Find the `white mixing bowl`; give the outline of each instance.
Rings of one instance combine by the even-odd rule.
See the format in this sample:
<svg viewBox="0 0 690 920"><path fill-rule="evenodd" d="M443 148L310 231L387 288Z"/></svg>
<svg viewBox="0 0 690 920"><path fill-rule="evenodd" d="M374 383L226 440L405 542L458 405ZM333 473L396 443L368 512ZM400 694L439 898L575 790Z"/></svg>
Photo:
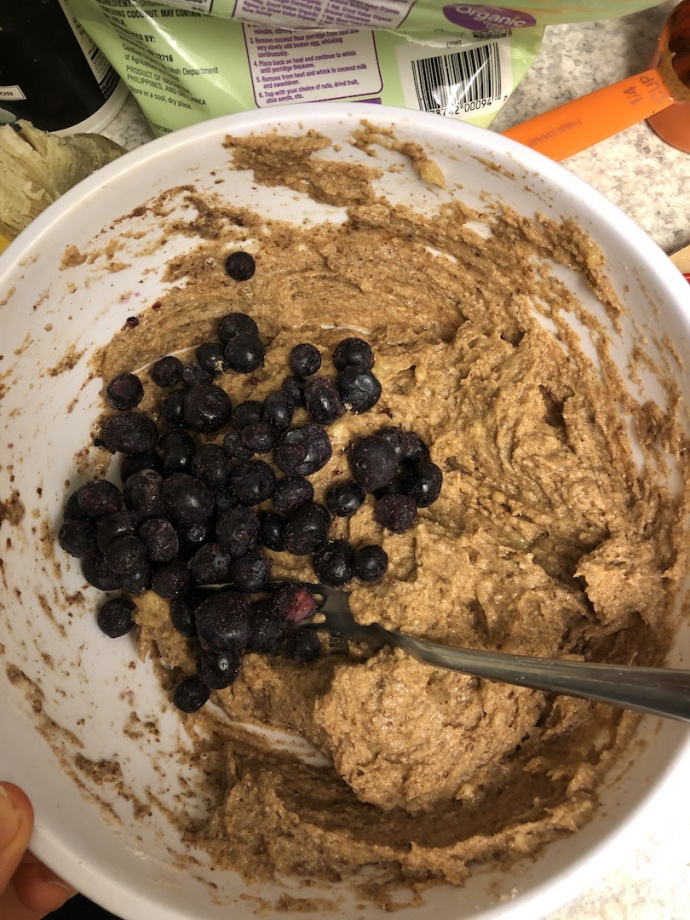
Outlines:
<svg viewBox="0 0 690 920"><path fill-rule="evenodd" d="M630 350L644 332L651 354L664 339L690 354L690 312L687 285L654 243L616 208L560 166L494 133L430 115L363 104L315 105L256 112L210 121L155 141L106 167L59 200L11 245L0 261L1 399L3 434L0 471L3 599L0 605L0 777L22 784L34 802L37 819L33 848L41 859L83 892L125 920L209 920L254 917L257 894L269 900L278 893L269 885L249 890L234 872L214 872L199 852L192 858L159 808L149 808L150 795L174 809L186 776L170 753L180 741L179 719L169 707L161 713L162 694L150 665L137 662L132 639L104 643L90 611L97 604L95 591L80 605L73 597L83 584L79 572L53 544L51 530L59 519L67 478L74 478L76 448L88 444L100 404L100 383L90 372L89 357L144 306L152 305L166 286L161 277L166 261L190 240L172 238L154 251L140 231L154 231L155 216L133 210L160 191L185 183L296 221L311 204L286 189L252 189L251 175L218 185L217 178L230 167L223 137L272 130L294 134L314 128L342 145L341 157L363 156L350 145L350 131L363 118L394 129L400 139L421 142L463 198L478 206L484 193L502 197L520 213L574 219L603 248L611 281L639 327L626 321L612 351L624 373ZM606 785L598 814L583 830L548 847L543 856L507 871L482 870L462 890L441 886L426 893L423 906L404 909L404 920L490 920L541 917L590 884L611 853L674 776L690 768L690 739L683 725L644 717L637 744ZM389 180L389 194L420 209L433 208L445 193L422 184L411 168ZM86 252L95 240L102 251L125 235L110 264L103 258L66 267L62 259L68 244ZM342 891L339 911L317 910L320 920L336 915L371 920L380 912ZM690 636L682 623L668 664L688 667ZM690 401L690 375L686 367L681 384L686 404ZM653 398L660 394L651 374L642 382ZM129 719L134 708L140 720L135 732ZM596 313L595 299L578 289Z"/></svg>

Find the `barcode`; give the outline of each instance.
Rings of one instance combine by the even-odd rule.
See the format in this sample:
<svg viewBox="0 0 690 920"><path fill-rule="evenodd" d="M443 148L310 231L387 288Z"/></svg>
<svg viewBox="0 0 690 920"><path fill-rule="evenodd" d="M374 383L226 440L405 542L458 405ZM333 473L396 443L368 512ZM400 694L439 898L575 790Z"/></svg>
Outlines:
<svg viewBox="0 0 690 920"><path fill-rule="evenodd" d="M420 110L451 116L479 110L502 98L501 65L497 43L489 43L461 51L411 61L414 86Z"/></svg>

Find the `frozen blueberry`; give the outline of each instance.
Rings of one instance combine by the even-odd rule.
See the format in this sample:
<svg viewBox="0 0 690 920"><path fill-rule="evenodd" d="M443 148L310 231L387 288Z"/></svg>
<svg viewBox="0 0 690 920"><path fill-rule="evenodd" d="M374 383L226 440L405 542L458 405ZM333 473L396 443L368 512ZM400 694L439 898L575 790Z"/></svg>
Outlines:
<svg viewBox="0 0 690 920"><path fill-rule="evenodd" d="M152 469L143 469L131 475L124 484L123 488L124 502L127 508L135 512L141 517L157 517L164 516L166 508L162 496L163 477L156 471Z"/></svg>
<svg viewBox="0 0 690 920"><path fill-rule="evenodd" d="M285 476L277 482L273 497L274 506L277 512L288 516L295 512L302 504L313 499L314 491L312 483L303 476Z"/></svg>
<svg viewBox="0 0 690 920"><path fill-rule="evenodd" d="M241 334L245 334L258 338L259 334L258 326L252 317L244 313L238 312L233 312L225 315L219 322L218 327L218 335L221 342L225 345L233 338Z"/></svg>
<svg viewBox="0 0 690 920"><path fill-rule="evenodd" d="M397 473L398 461L394 450L385 439L377 435L370 435L361 438L354 443L350 451L350 465L354 479L365 491L372 492L389 484Z"/></svg>
<svg viewBox="0 0 690 920"><path fill-rule="evenodd" d="M305 404L304 388L305 382L303 378L296 376L287 376L281 384L281 389L290 397L295 407L303 407Z"/></svg>
<svg viewBox="0 0 690 920"><path fill-rule="evenodd" d="M124 484L130 476L144 469L157 469L159 465L159 460L154 452L144 454L129 456L123 456L120 466L120 478Z"/></svg>
<svg viewBox="0 0 690 920"><path fill-rule="evenodd" d="M350 581L353 575L354 552L348 541L337 539L327 541L314 555L313 564L315 573L319 581L326 585L336 587L343 585Z"/></svg>
<svg viewBox="0 0 690 920"><path fill-rule="evenodd" d="M264 590L270 582L271 572L271 564L264 551L260 548L253 547L243 555L232 559L230 567L231 579L234 584L239 590L250 593Z"/></svg>
<svg viewBox="0 0 690 920"><path fill-rule="evenodd" d="M195 353L198 364L208 373L213 377L220 376L225 370L224 348L222 344L215 342L205 342L198 346Z"/></svg>
<svg viewBox="0 0 690 920"><path fill-rule="evenodd" d="M241 656L239 652L235 651L216 652L212 650L202 648L197 652L196 663L198 676L206 686L213 690L221 690L230 686L237 678L241 669Z"/></svg>
<svg viewBox="0 0 690 920"><path fill-rule="evenodd" d="M201 600L194 592L188 592L173 600L171 607L171 621L174 627L179 633L187 638L195 638L197 634L195 615L195 611Z"/></svg>
<svg viewBox="0 0 690 920"><path fill-rule="evenodd" d="M76 504L81 514L86 518L97 519L119 510L123 507L123 495L119 488L108 480L92 480L81 486L76 493Z"/></svg>
<svg viewBox="0 0 690 920"><path fill-rule="evenodd" d="M173 700L176 707L186 714L191 714L201 709L208 700L210 696L210 689L196 673L183 679L176 687L173 694Z"/></svg>
<svg viewBox="0 0 690 920"><path fill-rule="evenodd" d="M119 411L131 410L141 402L144 394L144 389L140 379L135 374L125 373L117 376L110 381L106 388L106 400L111 407Z"/></svg>
<svg viewBox="0 0 690 920"><path fill-rule="evenodd" d="M401 460L406 463L416 463L427 459L429 455L429 451L427 446L419 434L413 431L405 431L403 437L403 447Z"/></svg>
<svg viewBox="0 0 690 920"><path fill-rule="evenodd" d="M399 462L402 462L406 442L404 430L400 427L394 426L389 426L381 429L377 432L378 436L382 438L392 447Z"/></svg>
<svg viewBox="0 0 690 920"><path fill-rule="evenodd" d="M334 515L340 517L351 517L361 506L365 500L366 494L363 488L355 482L351 481L343 481L332 486L328 491L326 495L326 504L329 511Z"/></svg>
<svg viewBox="0 0 690 920"><path fill-rule="evenodd" d="M158 440L155 451L159 459L163 476L167 476L175 472L190 472L196 445L189 433L179 428L173 428L164 433Z"/></svg>
<svg viewBox="0 0 690 920"><path fill-rule="evenodd" d="M223 490L227 484L230 468L230 458L221 445L208 443L197 447L193 455L191 466L191 473L202 481L215 492Z"/></svg>
<svg viewBox="0 0 690 920"><path fill-rule="evenodd" d="M243 444L240 431L232 431L225 435L222 444L222 448L231 459L242 460L250 460L254 452Z"/></svg>
<svg viewBox="0 0 690 920"><path fill-rule="evenodd" d="M246 281L252 278L255 272L255 259L251 254L245 251L236 251L227 256L225 264L225 269L228 276L237 281Z"/></svg>
<svg viewBox="0 0 690 920"><path fill-rule="evenodd" d="M97 543L96 529L92 521L77 519L70 519L63 522L58 531L58 542L62 549L69 554L77 558L84 559L99 555Z"/></svg>
<svg viewBox="0 0 690 920"><path fill-rule="evenodd" d="M208 519L204 521L186 525L178 525L176 526L180 547L179 556L186 559L190 558L203 544L213 539L213 526L212 519Z"/></svg>
<svg viewBox="0 0 690 920"><path fill-rule="evenodd" d="M232 557L243 555L254 543L259 531L259 519L256 513L247 507L239 506L219 516L216 526L216 538L223 551Z"/></svg>
<svg viewBox="0 0 690 920"><path fill-rule="evenodd" d="M115 538L125 535L134 535L141 522L141 516L135 511L124 509L105 516L98 521L96 527L96 541L100 552L104 554Z"/></svg>
<svg viewBox="0 0 690 920"><path fill-rule="evenodd" d="M182 596L188 591L192 579L186 563L182 560L174 560L160 566L153 572L151 582L152 590L162 598L172 600Z"/></svg>
<svg viewBox="0 0 690 920"><path fill-rule="evenodd" d="M177 357L173 355L168 355L156 361L151 368L151 380L158 386L162 388L172 387L181 381L182 377L183 365L182 361Z"/></svg>
<svg viewBox="0 0 690 920"><path fill-rule="evenodd" d="M373 366L375 362L375 358L371 348L367 342L360 338L354 337L348 337L337 344L334 350L333 357L333 363L338 371L342 371L349 366L355 366L365 370L370 370Z"/></svg>
<svg viewBox="0 0 690 920"><path fill-rule="evenodd" d="M121 588L121 576L117 575L107 564L103 556L99 555L94 557L88 557L81 560L82 573L89 584L101 591L113 591Z"/></svg>
<svg viewBox="0 0 690 920"><path fill-rule="evenodd" d="M259 530L258 535L260 543L265 547L271 550L278 552L285 550L284 530L285 524L285 520L280 514L269 511L259 513Z"/></svg>
<svg viewBox="0 0 690 920"><path fill-rule="evenodd" d="M379 525L392 532L398 534L403 533L411 527L417 517L417 507L413 498L407 495L397 494L385 496L377 501L374 510L374 518Z"/></svg>
<svg viewBox="0 0 690 920"><path fill-rule="evenodd" d="M332 448L330 440L324 428L317 424L310 424L305 426L291 429L283 434L275 448L273 459L280 470L288 475L309 476L325 466L332 456Z"/></svg>
<svg viewBox="0 0 690 920"><path fill-rule="evenodd" d="M306 380L304 386L304 395L305 407L314 421L322 425L327 425L337 420L344 413L344 406L334 382L325 376L313 376Z"/></svg>
<svg viewBox="0 0 690 920"><path fill-rule="evenodd" d="M290 396L284 390L271 392L266 398L263 405L262 416L262 420L269 423L275 430L281 433L289 428L294 414L294 404Z"/></svg>
<svg viewBox="0 0 690 920"><path fill-rule="evenodd" d="M214 509L214 500L213 493L206 484L196 477L183 473L174 473L163 481L161 493L164 504L173 520L179 524L186 525L205 522L211 515Z"/></svg>
<svg viewBox="0 0 690 920"><path fill-rule="evenodd" d="M111 417L105 422L101 434L101 439L106 448L112 453L121 452L127 454L144 454L152 452L158 437L157 427L153 419L143 413L129 412L124 414Z"/></svg>
<svg viewBox="0 0 690 920"><path fill-rule="evenodd" d="M318 607L317 601L308 586L297 582L285 582L277 588L273 595L272 602L273 609L282 616L285 621L292 624L296 624L312 618L317 611Z"/></svg>
<svg viewBox="0 0 690 920"><path fill-rule="evenodd" d="M241 439L244 446L255 453L263 454L269 453L274 449L279 437L278 431L268 421L260 421L244 427L241 432Z"/></svg>
<svg viewBox="0 0 690 920"><path fill-rule="evenodd" d="M405 492L413 498L418 508L425 508L434 503L438 498L442 487L443 475L439 466L428 460L421 460L413 465L409 470L405 486Z"/></svg>
<svg viewBox="0 0 690 920"><path fill-rule="evenodd" d="M199 585L210 585L227 583L231 577L231 557L220 548L219 544L210 542L203 544L189 560L187 565L193 582Z"/></svg>
<svg viewBox="0 0 690 920"><path fill-rule="evenodd" d="M161 412L163 419L171 426L179 426L184 424L184 403L185 389L178 389L171 391L162 403Z"/></svg>
<svg viewBox="0 0 690 920"><path fill-rule="evenodd" d="M320 640L316 632L310 629L297 629L287 635L284 645L285 651L288 656L297 662L306 664L315 661L320 657L322 649Z"/></svg>
<svg viewBox="0 0 690 920"><path fill-rule="evenodd" d="M224 356L227 367L234 372L241 374L249 374L263 366L266 349L265 346L257 336L240 333L229 340L225 347Z"/></svg>
<svg viewBox="0 0 690 920"><path fill-rule="evenodd" d="M321 366L322 361L320 352L314 345L307 343L301 343L294 347L291 352L289 358L289 365L292 372L295 376L302 377L307 377L317 373Z"/></svg>
<svg viewBox="0 0 690 920"><path fill-rule="evenodd" d="M221 549L230 556L234 557L243 555L254 544L259 532L259 519L256 513L247 507L240 506L220 515L216 524L216 538Z"/></svg>
<svg viewBox="0 0 690 920"><path fill-rule="evenodd" d="M360 580L367 583L375 581L383 577L388 567L388 556L385 550L379 544L372 544L363 546L356 550L354 557L354 574Z"/></svg>
<svg viewBox="0 0 690 920"><path fill-rule="evenodd" d="M183 366L182 377L182 382L189 388L201 385L209 385L213 380L213 374L204 367L199 362L191 362Z"/></svg>
<svg viewBox="0 0 690 920"><path fill-rule="evenodd" d="M121 589L129 594L139 594L151 588L152 570L151 564L146 560L140 567L120 576L120 585Z"/></svg>
<svg viewBox="0 0 690 920"><path fill-rule="evenodd" d="M239 503L233 491L227 488L226 488L221 490L214 492L215 506L216 513L220 515L229 511L238 506Z"/></svg>
<svg viewBox="0 0 690 920"><path fill-rule="evenodd" d="M346 407L356 414L360 414L370 410L378 401L382 392L381 384L371 372L355 366L348 366L337 376L336 383L339 394Z"/></svg>
<svg viewBox="0 0 690 920"><path fill-rule="evenodd" d="M217 651L244 650L251 634L251 606L247 595L236 591L220 590L201 602L195 612L197 634L202 647Z"/></svg>
<svg viewBox="0 0 690 920"><path fill-rule="evenodd" d="M183 402L185 422L197 431L204 432L216 431L230 420L232 412L232 404L229 396L222 388L213 384L201 384L192 387L185 393Z"/></svg>
<svg viewBox="0 0 690 920"><path fill-rule="evenodd" d="M252 626L252 632L246 648L249 651L264 654L274 652L280 648L286 632L288 620L273 605L271 601L257 601L252 604L251 620Z"/></svg>
<svg viewBox="0 0 690 920"><path fill-rule="evenodd" d="M285 548L295 555L305 555L315 552L325 543L330 525L330 516L327 510L323 505L311 501L304 504L287 520L284 531Z"/></svg>
<svg viewBox="0 0 690 920"><path fill-rule="evenodd" d="M378 499L386 495L395 494L401 494L405 492L405 479L400 474L396 474L390 482L381 488L374 490L373 494Z"/></svg>
<svg viewBox="0 0 690 920"><path fill-rule="evenodd" d="M63 520L85 519L86 515L80 510L78 500L78 489L70 494L65 504L63 515Z"/></svg>
<svg viewBox="0 0 690 920"><path fill-rule="evenodd" d="M263 403L257 400L246 400L236 405L232 415L231 423L234 428L240 430L249 425L257 423L261 421L263 413Z"/></svg>
<svg viewBox="0 0 690 920"><path fill-rule="evenodd" d="M97 614L97 623L100 629L108 636L112 638L117 638L127 634L133 629L135 624L133 616L136 606L131 599L124 597L116 597L105 601L100 607Z"/></svg>
<svg viewBox="0 0 690 920"><path fill-rule="evenodd" d="M229 484L240 504L249 507L260 503L271 497L275 488L275 475L270 465L262 460L248 460L240 463L231 469L229 479Z"/></svg>

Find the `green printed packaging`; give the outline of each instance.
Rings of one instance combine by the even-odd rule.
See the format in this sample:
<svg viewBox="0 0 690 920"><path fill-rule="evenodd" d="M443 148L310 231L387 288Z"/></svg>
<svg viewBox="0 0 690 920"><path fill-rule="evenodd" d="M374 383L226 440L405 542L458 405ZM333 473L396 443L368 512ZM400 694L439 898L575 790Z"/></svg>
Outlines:
<svg viewBox="0 0 690 920"><path fill-rule="evenodd" d="M444 3L432 0L206 0L168 0L167 4L139 0L66 0L77 18L129 87L157 135L224 114L285 104L318 101L366 101L428 111L486 126L491 122L537 56L546 24L615 17L654 5L648 0L538 0L511 9L480 4Z"/></svg>

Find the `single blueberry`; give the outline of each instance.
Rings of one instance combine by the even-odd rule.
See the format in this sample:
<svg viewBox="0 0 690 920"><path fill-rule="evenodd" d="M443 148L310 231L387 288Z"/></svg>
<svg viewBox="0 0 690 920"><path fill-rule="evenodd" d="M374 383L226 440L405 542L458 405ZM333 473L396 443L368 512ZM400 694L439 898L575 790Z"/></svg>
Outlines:
<svg viewBox="0 0 690 920"><path fill-rule="evenodd" d="M196 673L183 679L176 687L173 694L173 700L176 707L186 714L190 714L200 710L210 697L210 689L201 679Z"/></svg>
<svg viewBox="0 0 690 920"><path fill-rule="evenodd" d="M166 388L171 387L180 382L182 378L183 364L179 358L173 355L168 355L158 360L152 365L150 373L152 381L158 386L162 388Z"/></svg>
<svg viewBox="0 0 690 920"><path fill-rule="evenodd" d="M256 265L254 257L249 253L245 251L235 251L228 255L225 262L225 269L228 276L237 281L246 281L252 278L255 272Z"/></svg>
<svg viewBox="0 0 690 920"><path fill-rule="evenodd" d="M213 384L201 384L192 387L185 393L183 402L185 422L197 431L204 432L216 431L230 420L232 412L232 405L230 397L221 387Z"/></svg>
<svg viewBox="0 0 690 920"><path fill-rule="evenodd" d="M346 407L356 414L360 414L370 410L379 401L382 391L381 384L371 372L355 366L348 366L337 376L336 383L339 395Z"/></svg>
<svg viewBox="0 0 690 920"><path fill-rule="evenodd" d="M372 492L389 484L397 473L398 461L394 450L385 439L377 435L370 435L361 438L352 445L349 458L352 472L354 479L365 491Z"/></svg>
<svg viewBox="0 0 690 920"><path fill-rule="evenodd" d="M102 632L112 638L117 638L125 635L133 629L135 624L133 616L136 606L131 599L124 597L116 597L105 601L100 607L97 614L97 623Z"/></svg>
<svg viewBox="0 0 690 920"><path fill-rule="evenodd" d="M291 429L283 434L275 448L273 458L275 463L281 471L289 475L308 476L325 466L332 456L332 448L330 440L324 428L316 424L310 424L305 426Z"/></svg>
<svg viewBox="0 0 690 920"><path fill-rule="evenodd" d="M344 406L335 383L327 377L317 375L306 379L304 386L304 395L305 407L314 421L322 425L328 425L337 420L344 412Z"/></svg>
<svg viewBox="0 0 690 920"><path fill-rule="evenodd" d="M411 496L399 494L391 494L383 497L377 501L374 510L374 518L379 525L392 532L398 534L403 533L411 527L417 517L417 505Z"/></svg>
<svg viewBox="0 0 690 920"><path fill-rule="evenodd" d="M102 428L101 439L106 448L112 453L121 452L127 454L144 454L152 452L158 437L158 430L153 419L143 413L129 412L108 419Z"/></svg>
<svg viewBox="0 0 690 920"><path fill-rule="evenodd" d="M314 570L318 580L325 585L336 587L342 586L351 580L353 575L354 552L348 541L338 539L329 540L315 553L313 561Z"/></svg>
<svg viewBox="0 0 690 920"><path fill-rule="evenodd" d="M372 544L363 546L356 550L354 558L354 571L355 577L364 582L369 583L380 579L386 573L388 566L388 556L385 550L379 544Z"/></svg>
<svg viewBox="0 0 690 920"><path fill-rule="evenodd" d="M289 358L289 365L292 372L295 376L302 377L306 377L315 374L320 369L322 361L320 352L314 345L307 343L301 343L294 347L291 351Z"/></svg>
<svg viewBox="0 0 690 920"><path fill-rule="evenodd" d="M225 345L233 338L240 334L245 334L253 337L258 338L259 332L256 322L247 314L239 312L233 312L222 317L218 325L218 335L221 342Z"/></svg>
<svg viewBox="0 0 690 920"><path fill-rule="evenodd" d="M326 497L326 504L329 511L334 515L340 517L351 517L361 506L365 500L366 494L363 488L355 482L351 481L344 481L334 485L327 490Z"/></svg>
<svg viewBox="0 0 690 920"><path fill-rule="evenodd" d="M338 371L342 371L348 366L355 366L365 370L370 370L373 366L375 362L373 351L367 342L360 338L354 337L348 337L337 344L333 353L333 363Z"/></svg>
<svg viewBox="0 0 690 920"><path fill-rule="evenodd" d="M125 373L117 376L110 381L106 388L106 400L113 409L120 411L127 411L132 409L140 403L144 395L144 389L140 379L135 374Z"/></svg>
<svg viewBox="0 0 690 920"><path fill-rule="evenodd" d="M304 504L287 520L284 530L285 548L294 555L305 555L315 552L325 543L330 525L330 516L327 510L323 505L311 501Z"/></svg>

